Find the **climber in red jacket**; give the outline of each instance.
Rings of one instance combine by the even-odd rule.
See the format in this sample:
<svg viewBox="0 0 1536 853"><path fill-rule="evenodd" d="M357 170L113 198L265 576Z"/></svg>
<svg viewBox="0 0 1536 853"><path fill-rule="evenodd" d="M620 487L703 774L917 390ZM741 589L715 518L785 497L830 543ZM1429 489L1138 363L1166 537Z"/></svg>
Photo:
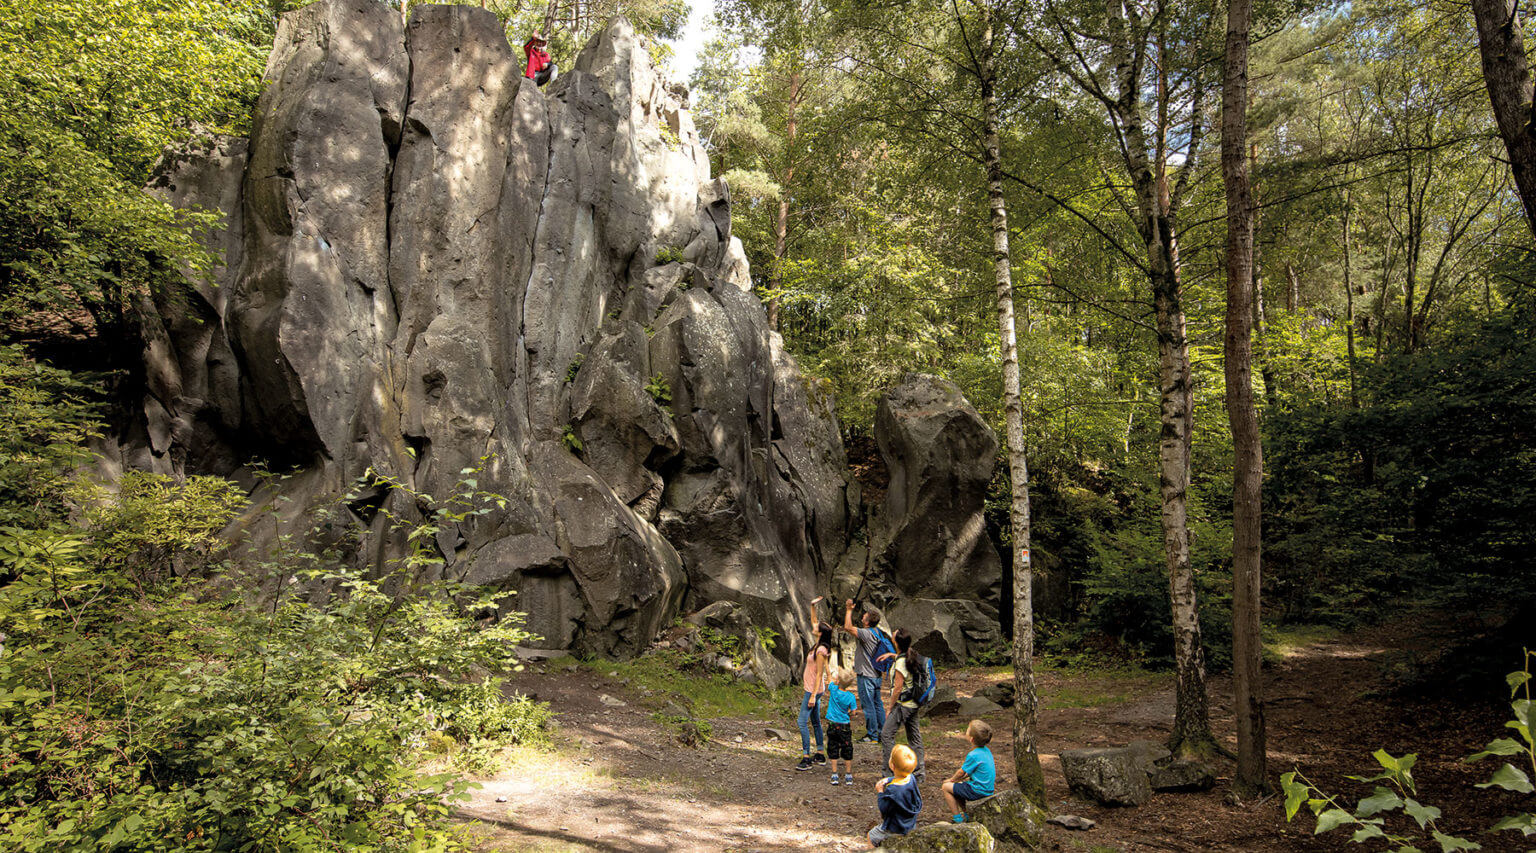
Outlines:
<svg viewBox="0 0 1536 853"><path fill-rule="evenodd" d="M557 68L546 49L547 42L539 31L535 31L524 45L524 49L527 60L525 77L535 80L536 84L541 87L555 78L557 73Z"/></svg>

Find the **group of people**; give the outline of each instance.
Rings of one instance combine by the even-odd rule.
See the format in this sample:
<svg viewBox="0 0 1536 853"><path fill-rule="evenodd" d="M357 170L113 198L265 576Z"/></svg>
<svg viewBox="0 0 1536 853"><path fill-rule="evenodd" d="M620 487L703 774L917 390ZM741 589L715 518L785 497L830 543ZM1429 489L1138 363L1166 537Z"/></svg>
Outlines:
<svg viewBox="0 0 1536 853"><path fill-rule="evenodd" d="M795 770L806 771L831 761L831 785L853 785L853 715L862 713L866 732L856 743L881 745L883 767L891 772L875 784L880 823L868 832L869 841L877 847L889 836L910 833L922 808L921 786L925 777L924 751L918 713L932 688L932 664L912 648L912 636L903 628L888 636L879 626L881 613L866 607L855 626L855 601L846 600L841 629L856 640L853 668L832 665L836 629L828 622L817 619L816 607L823 599L819 596L809 604L808 651L805 658L798 721L802 742L802 756ZM959 769L940 786L954 822L964 822L964 803L994 794L995 763L988 747L993 732L985 721L972 720L965 731L972 748ZM884 690L885 673L892 675L889 693ZM905 733L907 744L896 744L897 734ZM825 735L822 728L823 705L826 723ZM813 734L817 751L810 751Z"/></svg>

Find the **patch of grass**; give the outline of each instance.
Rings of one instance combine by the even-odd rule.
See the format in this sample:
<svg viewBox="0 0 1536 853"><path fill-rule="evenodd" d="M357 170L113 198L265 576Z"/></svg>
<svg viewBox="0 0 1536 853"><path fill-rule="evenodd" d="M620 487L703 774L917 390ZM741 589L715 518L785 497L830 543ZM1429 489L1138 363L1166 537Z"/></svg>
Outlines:
<svg viewBox="0 0 1536 853"><path fill-rule="evenodd" d="M1097 686L1062 686L1047 695L1044 707L1051 710L1071 708L1092 708L1127 703L1131 698L1130 691L1117 689L1126 685L1101 685L1104 689L1096 689Z"/></svg>
<svg viewBox="0 0 1536 853"><path fill-rule="evenodd" d="M1298 655L1311 645L1336 638L1340 635L1340 631L1332 627L1320 625L1290 625L1286 626L1264 626L1262 633L1265 663L1277 663Z"/></svg>
<svg viewBox="0 0 1536 853"><path fill-rule="evenodd" d="M661 650L630 661L615 662L599 660L580 662L583 666L595 672L627 681L631 687L648 689L660 695L678 695L688 698L696 719L703 721L724 717L781 717L793 704L795 684L770 692L760 685L744 683L728 674L696 674L685 671L684 655L676 650ZM565 658L551 662L551 668L567 664Z"/></svg>

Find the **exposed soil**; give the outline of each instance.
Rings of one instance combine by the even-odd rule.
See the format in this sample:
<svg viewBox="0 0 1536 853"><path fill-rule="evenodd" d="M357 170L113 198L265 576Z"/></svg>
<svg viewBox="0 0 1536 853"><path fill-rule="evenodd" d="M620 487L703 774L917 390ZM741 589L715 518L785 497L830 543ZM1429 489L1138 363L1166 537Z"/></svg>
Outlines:
<svg viewBox="0 0 1536 853"><path fill-rule="evenodd" d="M862 834L876 819L872 786L881 773L878 745L855 746L855 785L831 787L827 767L795 772L800 740L789 707L768 718L712 719L713 739L696 748L685 747L651 713L666 697L647 696L595 670L554 666L519 677L517 688L551 702L559 725L554 751L520 759L518 765L484 782L462 813L483 827L486 850L573 851L707 851L858 850L868 848ZM1412 645L1434 642L1418 628L1398 626L1308 644L1266 671L1270 767L1274 775L1297 767L1322 787L1357 799L1369 789L1344 775L1374 772L1371 751L1418 752L1419 800L1444 809L1443 830L1481 841L1484 850L1523 850L1516 833L1489 834L1479 831L1503 815L1531 805L1511 795L1474 789L1497 765L1465 765L1459 760L1503 732L1502 704L1464 708L1447 699L1407 704L1381 691L1394 656ZM1041 746L1052 810L1092 818L1099 826L1084 833L1051 827L1047 847L1052 850L1215 851L1336 850L1347 847L1345 829L1315 838L1307 812L1287 826L1281 796L1240 802L1228 792L1232 762L1219 761L1217 789L1200 794L1158 794L1143 808L1110 810L1069 795L1056 756L1063 749L1167 738L1174 707L1171 679L1143 673L1077 673L1048 670L1039 673ZM946 817L938 785L957 767L968 747L961 734L966 720L946 716L928 721L924 729L928 764L923 822ZM1219 737L1235 750L1228 681L1211 680L1213 724ZM992 717L1000 787L1012 784L1010 711ZM941 672L941 678L964 696L1009 675L1000 669ZM769 739L767 728L783 729L790 743Z"/></svg>

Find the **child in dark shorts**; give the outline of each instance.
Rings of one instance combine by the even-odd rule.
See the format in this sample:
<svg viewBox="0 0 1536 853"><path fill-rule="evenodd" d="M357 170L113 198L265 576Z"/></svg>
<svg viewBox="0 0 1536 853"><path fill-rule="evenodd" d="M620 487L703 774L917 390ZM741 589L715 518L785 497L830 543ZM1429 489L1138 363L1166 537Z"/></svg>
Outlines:
<svg viewBox="0 0 1536 853"><path fill-rule="evenodd" d="M971 720L965 733L973 748L964 760L962 768L942 784L943 795L952 813L952 820L957 823L965 821L964 807L966 803L994 795L995 765L993 756L988 746L993 734L989 725L981 720Z"/></svg>
<svg viewBox="0 0 1536 853"><path fill-rule="evenodd" d="M855 673L843 667L836 672L833 683L829 685L829 697L826 711L828 755L832 772L831 781L833 785L839 784L838 764L841 759L845 765L845 773L842 784L853 784L852 771L853 745L850 714L857 712L857 695L851 691L855 681Z"/></svg>

